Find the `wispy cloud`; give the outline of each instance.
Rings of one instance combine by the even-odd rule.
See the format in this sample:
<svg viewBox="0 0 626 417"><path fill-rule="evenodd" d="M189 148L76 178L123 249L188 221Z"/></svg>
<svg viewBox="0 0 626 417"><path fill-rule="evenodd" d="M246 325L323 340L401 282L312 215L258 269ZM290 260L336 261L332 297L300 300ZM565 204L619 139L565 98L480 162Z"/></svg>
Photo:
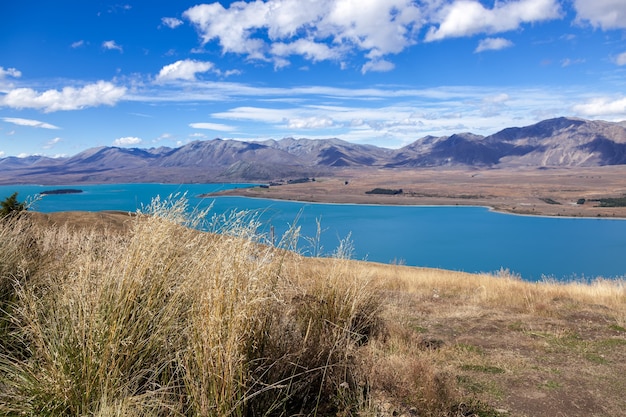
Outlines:
<svg viewBox="0 0 626 417"><path fill-rule="evenodd" d="M391 62L384 59L373 60L365 63L360 71L364 74L368 72L387 72L393 70L396 66Z"/></svg>
<svg viewBox="0 0 626 417"><path fill-rule="evenodd" d="M110 50L118 50L121 54L123 51L123 50L122 46L118 45L114 40L108 40L110 41L105 41L102 43L102 47L105 49Z"/></svg>
<svg viewBox="0 0 626 417"><path fill-rule="evenodd" d="M177 18L169 17L163 17L161 20L162 24L167 27L173 29L183 24L183 21Z"/></svg>
<svg viewBox="0 0 626 417"><path fill-rule="evenodd" d="M587 61L584 59L576 59L566 58L561 61L561 66L565 68L566 67L568 67L574 65L585 63Z"/></svg>
<svg viewBox="0 0 626 417"><path fill-rule="evenodd" d="M53 147L57 144L63 140L59 137L55 137L47 142L46 143L43 147L45 149L49 149Z"/></svg>
<svg viewBox="0 0 626 417"><path fill-rule="evenodd" d="M11 123L16 125L48 129L61 129L54 125L40 121L31 119L17 118L4 117L2 120L8 123Z"/></svg>
<svg viewBox="0 0 626 417"><path fill-rule="evenodd" d="M75 49L84 46L86 44L84 40L78 40L80 41L76 41L71 44L71 48Z"/></svg>
<svg viewBox="0 0 626 417"><path fill-rule="evenodd" d="M626 97L598 97L587 101L587 102L573 106L572 109L577 114L586 117L601 117L605 118L618 117L621 119L626 119Z"/></svg>
<svg viewBox="0 0 626 417"><path fill-rule="evenodd" d="M626 65L626 52L623 52L615 57L614 60L615 64L619 66L623 66Z"/></svg>
<svg viewBox="0 0 626 417"><path fill-rule="evenodd" d="M223 124L216 123L202 122L198 122L196 123L190 123L189 126L195 129L203 129L216 131L227 132L235 131L236 129L235 127Z"/></svg>
<svg viewBox="0 0 626 417"><path fill-rule="evenodd" d="M497 38L487 38L480 40L479 44L475 50L475 53L479 53L484 51L495 50L499 50L511 47L514 45L511 41L504 38L499 37Z"/></svg>

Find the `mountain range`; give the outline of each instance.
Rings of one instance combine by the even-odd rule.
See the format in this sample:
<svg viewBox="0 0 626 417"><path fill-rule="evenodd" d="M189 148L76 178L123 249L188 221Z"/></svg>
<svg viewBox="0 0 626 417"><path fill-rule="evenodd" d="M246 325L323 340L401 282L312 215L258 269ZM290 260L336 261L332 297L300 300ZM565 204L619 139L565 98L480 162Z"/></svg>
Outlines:
<svg viewBox="0 0 626 417"><path fill-rule="evenodd" d="M25 158L9 157L0 159L0 184L64 184L130 182L162 182L167 183L264 181L300 177L331 176L340 169L350 168L411 169L422 167L451 167L458 166L487 168L600 166L626 164L626 122L611 122L562 117L547 120L525 127L509 127L487 137L466 132L441 137L427 136L399 149L392 149L351 143L337 139L286 139L251 142L217 139L193 142L177 148L162 147L149 149L110 147L91 148L70 157L58 158L31 156Z"/></svg>

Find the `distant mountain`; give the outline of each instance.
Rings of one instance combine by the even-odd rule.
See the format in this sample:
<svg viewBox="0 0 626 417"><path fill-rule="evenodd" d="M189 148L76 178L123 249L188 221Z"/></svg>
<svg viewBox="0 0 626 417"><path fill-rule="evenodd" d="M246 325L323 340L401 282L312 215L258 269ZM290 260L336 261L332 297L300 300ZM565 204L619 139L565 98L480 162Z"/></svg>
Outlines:
<svg viewBox="0 0 626 417"><path fill-rule="evenodd" d="M452 166L497 167L551 167L594 166L626 164L626 122L615 123L562 117L543 121L527 127L511 127L486 137L466 132L440 137L427 136L399 149L389 149L368 145L359 145L336 139L313 140L288 138L258 142L248 142L218 139L193 142L178 148L163 147L150 149L106 147L88 149L69 158L52 158L37 156L23 158L9 157L0 159L0 184L25 183L54 184L124 182L172 182L267 181L271 180L332 175L339 169L351 168L376 167L383 169Z"/></svg>

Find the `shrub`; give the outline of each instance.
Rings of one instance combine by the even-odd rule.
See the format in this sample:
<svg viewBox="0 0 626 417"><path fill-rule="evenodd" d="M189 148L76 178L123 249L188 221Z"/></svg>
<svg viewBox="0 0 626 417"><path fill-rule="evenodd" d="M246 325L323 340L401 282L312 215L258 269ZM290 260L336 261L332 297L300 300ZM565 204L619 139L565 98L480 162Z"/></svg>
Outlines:
<svg viewBox="0 0 626 417"><path fill-rule="evenodd" d="M377 194L390 195L394 195L403 194L403 190L401 189L393 189L379 188L375 188L373 189L364 193L369 194Z"/></svg>
<svg viewBox="0 0 626 417"><path fill-rule="evenodd" d="M4 200L0 202L0 218L3 218L27 210L27 206L26 203L17 201L17 197L18 193L16 192Z"/></svg>

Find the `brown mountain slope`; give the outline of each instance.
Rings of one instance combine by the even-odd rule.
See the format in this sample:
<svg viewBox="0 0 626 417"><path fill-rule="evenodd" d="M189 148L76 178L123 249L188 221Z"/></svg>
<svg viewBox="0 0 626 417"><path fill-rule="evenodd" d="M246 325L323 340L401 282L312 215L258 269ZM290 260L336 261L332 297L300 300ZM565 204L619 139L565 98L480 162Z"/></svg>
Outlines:
<svg viewBox="0 0 626 417"><path fill-rule="evenodd" d="M469 133L461 133L443 137L427 136L399 149L387 149L369 145L354 144L337 139L312 140L287 138L279 141L248 142L229 140L196 141L175 149L167 148L148 149L105 147L89 149L70 158L59 159L32 157L23 160L11 157L0 159L0 184L25 183L58 184L64 183L145 182L211 182L234 181L267 181L289 177L335 176L337 169L443 167L565 167L618 165L626 164L626 128L623 123L592 121L564 117L542 121L530 126L508 128L486 137Z"/></svg>

